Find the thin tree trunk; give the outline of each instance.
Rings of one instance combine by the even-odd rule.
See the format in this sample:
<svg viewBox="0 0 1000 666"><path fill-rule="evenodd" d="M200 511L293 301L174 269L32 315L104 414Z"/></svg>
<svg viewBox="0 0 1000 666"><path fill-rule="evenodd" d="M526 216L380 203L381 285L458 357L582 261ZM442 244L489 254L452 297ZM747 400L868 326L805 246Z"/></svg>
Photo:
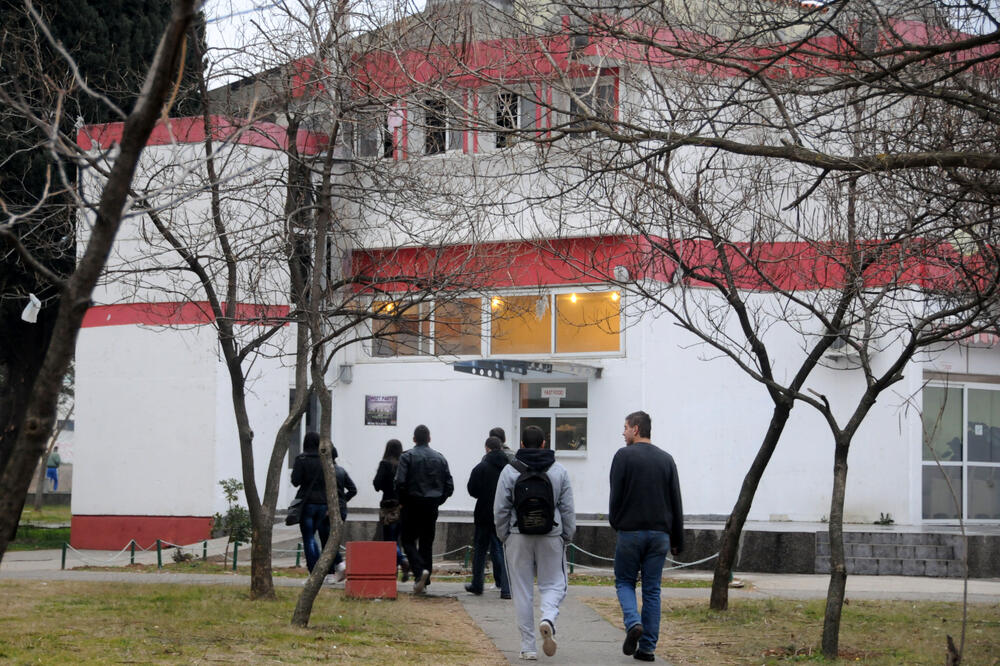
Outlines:
<svg viewBox="0 0 1000 666"><path fill-rule="evenodd" d="M847 576L843 534L843 514L848 466L847 461L850 440L841 435L837 439L835 448L834 471L829 527L829 537L831 553L831 572L827 595L822 638L822 653L826 659L836 659L839 651L839 634L842 609L845 597Z"/></svg>
<svg viewBox="0 0 1000 666"><path fill-rule="evenodd" d="M780 439L792 408L792 402L775 404L769 427L752 465L745 476L737 501L726 523L719 546L719 554L715 567L709 607L714 610L726 610L728 606L728 594L729 584L739 545L740 537L761 479Z"/></svg>

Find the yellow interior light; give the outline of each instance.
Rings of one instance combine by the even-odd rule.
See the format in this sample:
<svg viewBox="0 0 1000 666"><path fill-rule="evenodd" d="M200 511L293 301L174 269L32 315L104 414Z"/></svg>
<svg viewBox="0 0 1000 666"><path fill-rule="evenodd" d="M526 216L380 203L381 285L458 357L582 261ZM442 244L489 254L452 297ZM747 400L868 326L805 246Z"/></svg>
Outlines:
<svg viewBox="0 0 1000 666"><path fill-rule="evenodd" d="M385 309L386 312L392 312L394 309L394 304L390 302L386 304Z"/></svg>
<svg viewBox="0 0 1000 666"><path fill-rule="evenodd" d="M611 296L612 301L616 302L619 300L620 296L619 292L613 292L612 291Z"/></svg>
<svg viewBox="0 0 1000 666"><path fill-rule="evenodd" d="M493 297L491 301L491 308L494 310L498 309L502 304L502 300L498 297Z"/></svg>
<svg viewBox="0 0 1000 666"><path fill-rule="evenodd" d="M577 301L577 295L574 293L572 293L570 297L570 302L575 304Z"/></svg>

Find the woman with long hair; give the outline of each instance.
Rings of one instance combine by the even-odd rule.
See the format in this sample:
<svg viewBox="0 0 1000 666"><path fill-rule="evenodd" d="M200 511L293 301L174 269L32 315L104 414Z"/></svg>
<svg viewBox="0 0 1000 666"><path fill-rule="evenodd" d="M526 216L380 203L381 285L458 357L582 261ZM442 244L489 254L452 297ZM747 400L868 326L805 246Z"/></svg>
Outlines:
<svg viewBox="0 0 1000 666"><path fill-rule="evenodd" d="M396 543L397 565L402 569L403 583L409 579L409 565L399 545L400 525L400 504L394 484L396 472L403 449L402 444L398 439L391 439L386 443L383 456L374 479L374 488L382 493L379 515L379 527L376 538L383 541L391 541Z"/></svg>

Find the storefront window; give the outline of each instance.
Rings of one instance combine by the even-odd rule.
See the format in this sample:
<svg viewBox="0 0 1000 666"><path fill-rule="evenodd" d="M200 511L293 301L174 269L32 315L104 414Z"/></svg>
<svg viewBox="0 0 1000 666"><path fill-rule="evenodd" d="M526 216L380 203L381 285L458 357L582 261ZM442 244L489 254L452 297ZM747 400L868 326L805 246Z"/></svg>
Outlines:
<svg viewBox="0 0 1000 666"><path fill-rule="evenodd" d="M401 304L390 301L375 301L373 305L373 311L386 318L373 321L373 330L378 337L373 341L373 355L383 357L396 356L425 355L430 353L430 322L426 311L428 306L424 303L410 304Z"/></svg>
<svg viewBox="0 0 1000 666"><path fill-rule="evenodd" d="M492 319L491 349L493 354L539 354L551 352L551 333L552 319L549 304L549 296L504 296L492 298L490 306Z"/></svg>
<svg viewBox="0 0 1000 666"><path fill-rule="evenodd" d="M620 346L620 297L617 291L609 292L587 292L556 295L556 353L605 352L619 351Z"/></svg>
<svg viewBox="0 0 1000 666"><path fill-rule="evenodd" d="M455 355L477 355L481 353L482 316L480 298L458 300L438 303L434 315L434 331L435 353Z"/></svg>

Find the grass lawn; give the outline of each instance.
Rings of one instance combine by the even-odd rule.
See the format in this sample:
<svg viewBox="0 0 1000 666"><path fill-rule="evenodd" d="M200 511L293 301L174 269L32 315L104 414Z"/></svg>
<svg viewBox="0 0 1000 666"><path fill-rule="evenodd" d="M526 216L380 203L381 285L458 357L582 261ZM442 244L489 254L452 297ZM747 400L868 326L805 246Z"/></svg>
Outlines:
<svg viewBox="0 0 1000 666"><path fill-rule="evenodd" d="M60 549L70 538L70 527L48 527L22 524L18 526L14 540L9 544L8 551L26 550Z"/></svg>
<svg viewBox="0 0 1000 666"><path fill-rule="evenodd" d="M59 505L57 506L43 506L39 511L35 511L32 506L25 506L22 512L20 522L21 525L30 524L38 525L49 524L69 524L71 517L71 510L69 505Z"/></svg>
<svg viewBox="0 0 1000 666"><path fill-rule="evenodd" d="M454 599L401 597L394 601L363 601L347 599L341 590L323 589L317 597L309 629L292 628L289 623L299 589L277 589L277 602L250 602L245 589L226 586L109 584L53 581L2 581L0 591L4 603L0 611L0 662L17 664L192 663L299 663L308 662L398 664L504 664L505 660Z"/></svg>
<svg viewBox="0 0 1000 666"><path fill-rule="evenodd" d="M730 600L730 610L720 613L709 610L706 601L664 599L657 655L674 664L709 664L713 665L768 664L808 661L828 662L819 653L825 601L765 600ZM844 607L840 639L841 663L881 665L944 664L946 651L946 634L952 635L957 645L961 631L962 606L958 603L850 600ZM1000 665L1000 604L988 605L970 605L963 664ZM621 626L621 615L615 599L591 599L586 602L616 626Z"/></svg>

